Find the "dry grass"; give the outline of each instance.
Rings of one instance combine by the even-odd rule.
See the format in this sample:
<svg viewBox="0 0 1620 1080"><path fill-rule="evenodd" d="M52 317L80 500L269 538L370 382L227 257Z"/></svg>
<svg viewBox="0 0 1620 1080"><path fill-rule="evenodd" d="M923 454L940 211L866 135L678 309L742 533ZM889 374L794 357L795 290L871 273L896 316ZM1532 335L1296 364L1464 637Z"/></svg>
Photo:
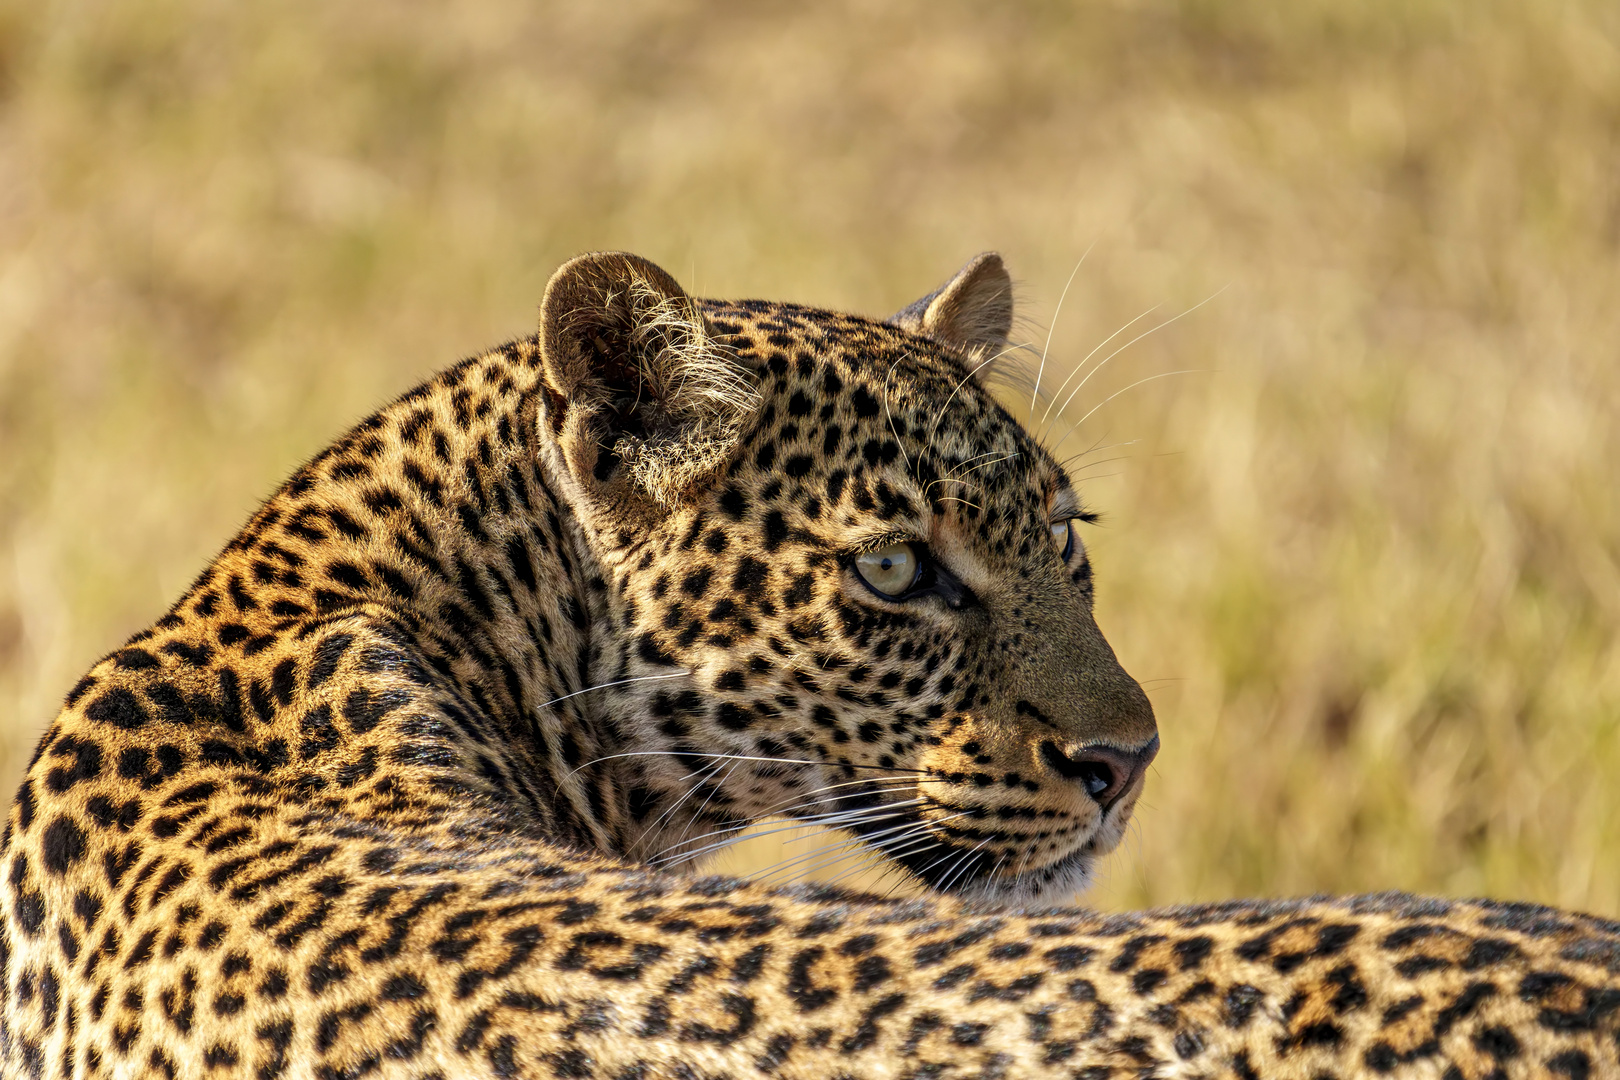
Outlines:
<svg viewBox="0 0 1620 1080"><path fill-rule="evenodd" d="M550 269L579 249L624 247L658 260L692 288L891 311L982 248L999 248L1018 275L1037 343L1075 261L1091 247L1053 332L1047 386L1144 308L1172 313L1224 289L1216 300L1111 360L1051 427L1088 481L1104 631L1155 697L1166 742L1134 837L1091 900L1108 907L1231 895L1395 887L1540 899L1620 914L1620 434L1620 11L1610 2L1145 0L1110 3L612 4L219 4L182 0L55 4L0 0L0 773L13 778L61 693L92 660L159 613L275 481L352 419L452 358L526 330ZM1126 392L1065 437L1067 426L1130 382L1187 368Z"/></svg>

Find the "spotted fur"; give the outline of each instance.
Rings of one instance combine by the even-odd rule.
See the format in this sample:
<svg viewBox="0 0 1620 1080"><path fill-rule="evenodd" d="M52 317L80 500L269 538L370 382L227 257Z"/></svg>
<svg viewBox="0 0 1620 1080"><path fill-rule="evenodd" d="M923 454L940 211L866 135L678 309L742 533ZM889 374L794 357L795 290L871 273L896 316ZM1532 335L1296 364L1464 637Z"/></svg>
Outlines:
<svg viewBox="0 0 1620 1080"><path fill-rule="evenodd" d="M1395 896L1206 906L1115 916L1025 905L1065 900L1123 831L1157 741L1151 709L1095 627L1084 544L1058 549L1052 525L1086 516L1062 469L987 393L979 376L1005 347L1012 302L1000 260L987 255L887 323L785 304L692 300L656 266L601 254L568 263L548 286L538 334L459 364L365 420L288 480L161 620L95 666L70 692L9 810L0 893L0 1059L5 1077L782 1078L1540 1076L1620 1076L1620 925L1538 907ZM848 827L943 895L904 903L805 887L783 890L684 873L711 846L771 813ZM928 576L899 601L864 586L854 557L899 540L925 554Z"/></svg>

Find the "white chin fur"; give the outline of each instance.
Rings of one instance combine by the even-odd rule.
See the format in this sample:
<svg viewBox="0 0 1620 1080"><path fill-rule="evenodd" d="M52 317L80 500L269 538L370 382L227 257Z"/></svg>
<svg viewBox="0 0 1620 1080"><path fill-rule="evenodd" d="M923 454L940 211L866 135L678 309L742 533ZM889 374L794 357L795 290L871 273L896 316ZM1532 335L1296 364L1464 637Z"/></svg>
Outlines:
<svg viewBox="0 0 1620 1080"><path fill-rule="evenodd" d="M1032 903L1068 905L1074 903L1078 895L1091 887L1095 859L1089 855L1080 854L1066 858L1058 865L1024 873L1015 878L1001 878L978 881L959 891L951 890L963 900L1002 906L1024 906Z"/></svg>

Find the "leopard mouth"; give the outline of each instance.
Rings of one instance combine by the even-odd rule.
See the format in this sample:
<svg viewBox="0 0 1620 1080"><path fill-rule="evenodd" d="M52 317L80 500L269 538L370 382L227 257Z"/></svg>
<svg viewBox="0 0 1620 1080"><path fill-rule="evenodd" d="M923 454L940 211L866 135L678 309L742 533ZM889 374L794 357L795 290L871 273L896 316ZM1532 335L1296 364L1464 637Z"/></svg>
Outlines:
<svg viewBox="0 0 1620 1080"><path fill-rule="evenodd" d="M864 821L848 829L936 893L1001 903L1040 898L1070 900L1090 885L1095 862L1113 846L1103 844L1109 819L1098 820L1082 840L1054 859L1032 865L1028 837L974 826L972 817L957 811L945 819L966 817L969 823L943 826L918 810L907 808Z"/></svg>

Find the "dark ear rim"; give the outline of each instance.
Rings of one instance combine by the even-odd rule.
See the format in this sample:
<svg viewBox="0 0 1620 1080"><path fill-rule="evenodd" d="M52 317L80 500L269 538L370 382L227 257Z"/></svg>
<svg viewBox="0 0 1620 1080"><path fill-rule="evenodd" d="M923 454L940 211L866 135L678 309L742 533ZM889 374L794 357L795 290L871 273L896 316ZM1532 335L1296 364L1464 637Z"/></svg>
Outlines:
<svg viewBox="0 0 1620 1080"><path fill-rule="evenodd" d="M1012 281L999 254L988 250L972 258L940 288L910 304L886 320L891 324L969 353L985 349L999 349L1007 345L1013 326L1014 306Z"/></svg>

